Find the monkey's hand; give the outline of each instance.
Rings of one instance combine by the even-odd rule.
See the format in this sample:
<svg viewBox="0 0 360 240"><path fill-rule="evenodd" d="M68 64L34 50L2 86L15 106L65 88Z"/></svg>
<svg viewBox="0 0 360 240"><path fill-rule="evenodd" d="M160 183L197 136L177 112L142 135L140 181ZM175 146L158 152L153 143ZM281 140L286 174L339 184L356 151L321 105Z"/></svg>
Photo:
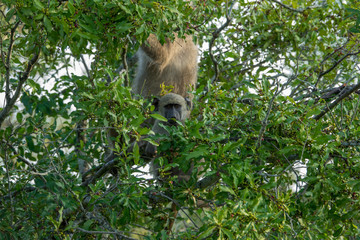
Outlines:
<svg viewBox="0 0 360 240"><path fill-rule="evenodd" d="M157 147L150 143L147 143L147 145L145 149L145 155L149 157L155 157L157 153Z"/></svg>

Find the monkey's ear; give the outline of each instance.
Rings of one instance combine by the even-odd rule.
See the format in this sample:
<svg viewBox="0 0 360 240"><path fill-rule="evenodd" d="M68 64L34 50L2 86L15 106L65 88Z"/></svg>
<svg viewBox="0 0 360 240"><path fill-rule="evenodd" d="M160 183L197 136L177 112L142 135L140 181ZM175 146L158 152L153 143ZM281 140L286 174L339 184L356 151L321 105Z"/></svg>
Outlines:
<svg viewBox="0 0 360 240"><path fill-rule="evenodd" d="M192 104L190 99L187 97L185 97L185 99L187 106L187 110L190 110L192 106L190 105Z"/></svg>
<svg viewBox="0 0 360 240"><path fill-rule="evenodd" d="M153 100L153 103L151 104L153 104L155 108L154 111L158 111L159 109L159 105L160 99L155 97Z"/></svg>

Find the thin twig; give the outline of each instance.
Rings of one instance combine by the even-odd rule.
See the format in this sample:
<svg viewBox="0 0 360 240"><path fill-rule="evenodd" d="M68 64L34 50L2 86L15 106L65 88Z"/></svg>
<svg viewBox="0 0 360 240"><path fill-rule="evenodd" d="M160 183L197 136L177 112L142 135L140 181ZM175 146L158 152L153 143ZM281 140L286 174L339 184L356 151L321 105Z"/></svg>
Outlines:
<svg viewBox="0 0 360 240"><path fill-rule="evenodd" d="M112 152L110 156L109 155L105 161L106 163L101 166L100 168L96 168L96 170L97 170L95 174L89 178L88 178L80 185L82 186L86 186L92 183L98 178L102 176L109 170L117 163L117 156ZM87 173L83 175L83 177L87 175ZM121 153L120 155L122 155ZM92 171L91 169L90 171Z"/></svg>
<svg viewBox="0 0 360 240"><path fill-rule="evenodd" d="M199 228L193 219L185 212L180 204L175 200L160 192L159 194L163 197L169 200L175 204L188 218L197 229Z"/></svg>
<svg viewBox="0 0 360 240"><path fill-rule="evenodd" d="M0 53L1 61L3 62L4 66L6 66L5 55L4 51L3 50L3 40L0 34Z"/></svg>
<svg viewBox="0 0 360 240"><path fill-rule="evenodd" d="M11 62L12 51L14 43L14 36L17 28L20 23L20 21L18 21L12 29L11 27L10 40L7 53L7 54L5 66L6 72L5 81L6 79L6 87L5 98L7 103L9 103L11 99L10 94L10 79L11 65L10 60Z"/></svg>
<svg viewBox="0 0 360 240"><path fill-rule="evenodd" d="M28 63L25 71L19 79L19 81L14 94L6 104L2 111L0 113L0 126L2 123L8 115L10 111L14 105L20 95L21 90L23 85L28 78L32 69L36 63L39 58L40 54L40 51L38 51Z"/></svg>
<svg viewBox="0 0 360 240"><path fill-rule="evenodd" d="M32 171L29 172L34 175L38 175L46 184L47 180L42 176L47 174L43 173L40 173L35 165L34 165L28 160L20 155L12 145L4 141L3 140L3 144L10 148L11 150L11 152L12 150L15 156L16 154L17 159L26 164Z"/></svg>
<svg viewBox="0 0 360 240"><path fill-rule="evenodd" d="M135 54L128 59L126 59L126 62L127 68L134 66L137 60L137 54ZM117 68L114 72L114 75L116 75L120 73L121 71L125 69L125 67L123 63L122 65ZM106 80L107 84L110 84L111 83L113 79L112 80L110 75L109 74Z"/></svg>
<svg viewBox="0 0 360 240"><path fill-rule="evenodd" d="M128 44L125 44L124 48L123 49L122 56L122 60L125 71L124 82L124 86L127 87L129 86L129 79L128 68L127 59L126 55L127 55Z"/></svg>
<svg viewBox="0 0 360 240"><path fill-rule="evenodd" d="M121 237L123 239L132 240L136 240L136 239L126 236L118 232L102 231L94 231L86 230L78 227L76 228L75 229L85 233L92 234L106 234L117 235ZM140 235L139 233L138 235Z"/></svg>
<svg viewBox="0 0 360 240"><path fill-rule="evenodd" d="M82 54L81 53L80 57L84 66L85 69L88 77L90 78L91 76L89 69L84 58Z"/></svg>
<svg viewBox="0 0 360 240"><path fill-rule="evenodd" d="M310 9L322 7L326 4L318 5L311 6L304 8L296 9L289 6L277 0L269 0L273 2L274 2L287 9L297 13L302 13L307 10Z"/></svg>
<svg viewBox="0 0 360 240"><path fill-rule="evenodd" d="M233 18L231 17L230 16L235 2L234 0L231 4L231 5L228 10L226 18L226 22L219 28L215 30L212 34L213 36L209 44L209 54L214 66L215 74L212 80L211 84L218 81L219 75L219 68L218 63L215 58L212 51L213 46L215 41L219 36L221 32L222 31L230 24Z"/></svg>
<svg viewBox="0 0 360 240"><path fill-rule="evenodd" d="M317 80L316 84L314 86L316 87L322 77L330 72L334 69L344 60L348 57L351 56L356 55L360 53L360 51L352 53L348 53L342 57L339 61L335 62L329 69L320 73Z"/></svg>
<svg viewBox="0 0 360 240"><path fill-rule="evenodd" d="M342 141L341 146L347 146L345 147L354 146L360 146L360 141L351 141L349 142L343 142Z"/></svg>
<svg viewBox="0 0 360 240"><path fill-rule="evenodd" d="M333 109L336 105L351 94L359 89L360 89L360 81L359 83L355 85L351 88L345 91L332 103L328 106L327 106L323 109L321 113L313 117L315 120L319 120L322 117L328 112Z"/></svg>
<svg viewBox="0 0 360 240"><path fill-rule="evenodd" d="M256 150L258 150L261 145L261 141L264 133L265 133L266 128L268 124L268 118L272 109L273 103L275 99L281 91L279 91L279 82L277 85L276 91L270 101L266 115L263 121L262 122L262 127L261 127L257 142L256 146Z"/></svg>

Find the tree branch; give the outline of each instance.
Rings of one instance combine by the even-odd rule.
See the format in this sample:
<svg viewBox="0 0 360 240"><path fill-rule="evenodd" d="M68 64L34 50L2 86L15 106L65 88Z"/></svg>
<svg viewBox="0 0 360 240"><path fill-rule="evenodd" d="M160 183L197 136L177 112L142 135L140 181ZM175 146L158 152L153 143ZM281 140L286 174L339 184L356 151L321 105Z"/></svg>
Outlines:
<svg viewBox="0 0 360 240"><path fill-rule="evenodd" d="M7 103L9 103L11 99L10 94L10 79L11 65L10 61L11 59L12 51L14 43L14 36L17 28L20 23L21 22L17 22L13 28L11 28L10 39L5 65L6 73L5 79L6 81L6 89L5 98ZM1 122L0 124L1 126Z"/></svg>
<svg viewBox="0 0 360 240"><path fill-rule="evenodd" d="M320 73L319 75L316 83L315 86L316 87L322 77L330 72L338 66L338 64L339 64L349 56L356 55L360 53L360 51L352 53L348 53L342 57L339 61L335 62L336 63L327 70Z"/></svg>
<svg viewBox="0 0 360 240"><path fill-rule="evenodd" d="M89 165L84 159L85 154L83 152L81 149L81 145L85 144L86 143L85 132L84 134L86 127L86 121L84 120L82 120L77 124L76 129L76 149L78 160L78 164L79 170L84 182L84 175L89 169Z"/></svg>
<svg viewBox="0 0 360 240"><path fill-rule="evenodd" d="M221 32L222 31L231 23L232 19L232 17L230 17L232 10L233 6L235 2L232 2L230 7L228 10L226 18L226 22L219 28L215 30L212 34L213 36L209 44L209 54L214 66L215 74L212 80L211 84L212 84L218 80L219 76L219 68L218 63L215 58L212 51L212 48L216 39L218 38Z"/></svg>
<svg viewBox="0 0 360 240"><path fill-rule="evenodd" d="M281 89L279 92L279 82L277 85L276 91L273 96L271 100L270 101L266 115L263 121L262 122L262 127L261 127L257 142L256 146L256 150L258 150L261 145L261 141L264 133L265 133L266 128L268 124L268 118L271 112L273 105L273 103L275 99L281 92Z"/></svg>
<svg viewBox="0 0 360 240"><path fill-rule="evenodd" d="M86 230L78 227L74 229L85 233L92 234L106 234L117 235L121 237L121 239L131 240L135 240L134 238L128 237L118 232L102 231L92 231Z"/></svg>
<svg viewBox="0 0 360 240"><path fill-rule="evenodd" d="M127 65L127 68L134 66L137 60L137 55L135 54L128 59L126 59L126 65L126 66L124 64L123 64L117 68L114 72L115 75L120 73L122 70L126 69L126 68ZM112 77L108 75L108 76L106 80L107 84L110 84L113 79L110 78Z"/></svg>
<svg viewBox="0 0 360 240"><path fill-rule="evenodd" d="M332 103L328 106L327 106L323 109L321 113L313 117L315 120L319 120L322 117L328 112L334 108L339 102L351 94L359 89L360 89L360 81L359 83L355 85L351 88L347 90L346 90Z"/></svg>
<svg viewBox="0 0 360 240"><path fill-rule="evenodd" d="M304 8L296 9L289 6L277 0L269 0L273 2L274 2L287 9L294 12L298 13L302 13L307 10L310 9L321 7L324 7L322 6L326 5L326 1L325 4L319 5L311 6Z"/></svg>
<svg viewBox="0 0 360 240"><path fill-rule="evenodd" d="M127 87L129 86L129 76L128 71L127 56L126 58L127 52L128 44L125 44L124 48L123 49L122 56L122 60L125 71L125 73L124 86Z"/></svg>
<svg viewBox="0 0 360 240"><path fill-rule="evenodd" d="M22 89L22 87L25 82L28 78L32 69L36 63L39 58L40 54L40 50L39 50L28 63L25 72L23 72L23 73L19 79L19 81L13 97L9 99L6 104L2 111L0 113L0 126L2 123L8 115L10 111L14 105L18 98Z"/></svg>
<svg viewBox="0 0 360 240"><path fill-rule="evenodd" d="M96 171L96 173L90 177L83 181L84 182L80 185L83 186L87 186L92 183L94 183L96 179L102 176L107 172L116 164L117 161L116 156L113 151L105 160L106 163L101 166L98 167L93 170L93 169L90 170L83 175L83 178L87 175L89 171Z"/></svg>
<svg viewBox="0 0 360 240"><path fill-rule="evenodd" d="M86 72L88 77L91 78L90 70L89 69L84 58L82 54L81 53L80 57L84 66Z"/></svg>

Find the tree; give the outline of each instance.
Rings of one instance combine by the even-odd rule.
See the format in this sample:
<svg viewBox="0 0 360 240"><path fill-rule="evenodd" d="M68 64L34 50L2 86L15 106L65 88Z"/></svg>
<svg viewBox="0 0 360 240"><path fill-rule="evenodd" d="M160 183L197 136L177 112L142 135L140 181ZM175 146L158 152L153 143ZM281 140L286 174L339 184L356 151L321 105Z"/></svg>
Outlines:
<svg viewBox="0 0 360 240"><path fill-rule="evenodd" d="M30 1L4 0L0 5L0 92L4 100L0 113L0 191L0 234L5 239L90 239L94 238L139 239L355 239L359 234L359 211L360 133L359 104L360 100L359 55L360 10L357 1L299 1L295 0L235 1L216 1L194 0L191 5L185 1L154 1L38 0ZM180 35L193 34L201 50L198 87L194 92L196 101L190 120L180 128L169 128L170 136L152 136L142 123L151 117L151 105L147 99L134 99L129 86L135 71L135 52L152 32L163 42L168 38L173 39L174 31ZM163 167L161 174L166 175L166 169L176 166L186 169L191 162L204 169L202 179L196 179L196 169L189 183L178 183L175 177L167 177L160 185L143 172L148 160L141 153L141 138L149 141L160 140L157 160ZM119 133L115 155L109 155L106 133L111 128ZM74 61L83 63L84 74L68 72Z"/></svg>

